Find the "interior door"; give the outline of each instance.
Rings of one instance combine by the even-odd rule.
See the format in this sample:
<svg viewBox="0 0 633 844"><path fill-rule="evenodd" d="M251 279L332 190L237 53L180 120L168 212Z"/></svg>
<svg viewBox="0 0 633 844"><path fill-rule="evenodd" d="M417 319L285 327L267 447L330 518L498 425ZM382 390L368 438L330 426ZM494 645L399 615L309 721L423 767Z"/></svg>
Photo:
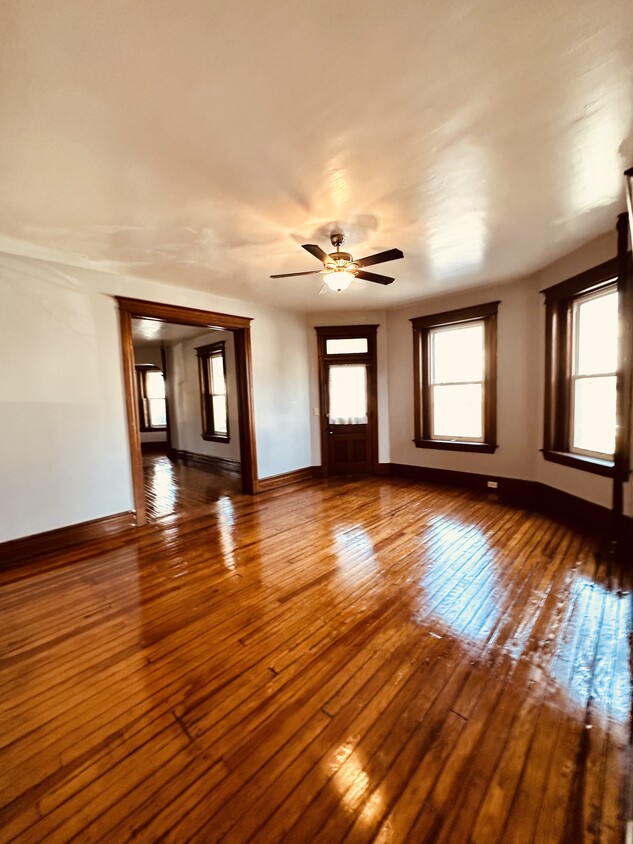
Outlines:
<svg viewBox="0 0 633 844"><path fill-rule="evenodd" d="M377 471L377 408L376 385L376 326L344 326L338 327L317 328L320 361L322 470L324 475L341 475L364 474Z"/></svg>

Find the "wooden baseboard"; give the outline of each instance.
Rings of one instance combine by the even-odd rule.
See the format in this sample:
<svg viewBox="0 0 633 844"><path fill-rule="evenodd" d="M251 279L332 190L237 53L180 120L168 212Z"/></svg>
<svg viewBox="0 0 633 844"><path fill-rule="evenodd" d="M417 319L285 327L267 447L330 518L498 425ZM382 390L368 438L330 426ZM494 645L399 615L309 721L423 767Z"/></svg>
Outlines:
<svg viewBox="0 0 633 844"><path fill-rule="evenodd" d="M258 492L267 492L285 486L296 483L312 480L317 476L316 472L320 471L320 467L306 467L277 475L259 479L258 482Z"/></svg>
<svg viewBox="0 0 633 844"><path fill-rule="evenodd" d="M232 459L200 454L182 450L174 450L170 455L185 462L190 462L208 467L216 471L227 472L233 474L241 474L241 465L239 461Z"/></svg>
<svg viewBox="0 0 633 844"><path fill-rule="evenodd" d="M577 529L589 530L603 537L613 537L615 533L621 545L627 549L633 549L633 519L622 516L617 526L610 509L539 482L490 475L401 464L390 464L390 475L402 477L427 483L435 483L483 490L499 496L500 501L567 522ZM497 489L487 489L488 480L497 483Z"/></svg>
<svg viewBox="0 0 633 844"><path fill-rule="evenodd" d="M133 528L136 524L135 513L131 512L124 512L61 528L11 540L0 544L0 567L8 567L20 563L29 558L46 553L59 551L81 543L114 535Z"/></svg>
<svg viewBox="0 0 633 844"><path fill-rule="evenodd" d="M147 442L141 442L141 452L144 454L166 454L168 449L166 441L149 441Z"/></svg>

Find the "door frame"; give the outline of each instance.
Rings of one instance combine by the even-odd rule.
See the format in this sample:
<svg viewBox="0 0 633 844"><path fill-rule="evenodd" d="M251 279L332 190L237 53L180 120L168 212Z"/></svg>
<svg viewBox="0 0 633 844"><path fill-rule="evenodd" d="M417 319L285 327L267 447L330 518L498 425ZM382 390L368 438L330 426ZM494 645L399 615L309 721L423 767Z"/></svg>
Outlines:
<svg viewBox="0 0 633 844"><path fill-rule="evenodd" d="M242 491L246 494L256 494L258 490L257 463L253 408L250 318L124 297L115 296L119 310L121 346L134 502L137 526L147 524L138 409L136 400L135 367L132 328L132 319L137 318L233 331L234 335L239 415Z"/></svg>
<svg viewBox="0 0 633 844"><path fill-rule="evenodd" d="M321 468L323 477L329 477L329 440L326 402L327 388L326 379L326 363L368 363L369 375L367 383L367 395L369 464L372 472L378 473L378 414L377 391L377 346L376 341L378 325L360 325L320 326L315 328L317 336L318 352L320 415ZM341 338L368 338L368 354L326 355L326 340Z"/></svg>

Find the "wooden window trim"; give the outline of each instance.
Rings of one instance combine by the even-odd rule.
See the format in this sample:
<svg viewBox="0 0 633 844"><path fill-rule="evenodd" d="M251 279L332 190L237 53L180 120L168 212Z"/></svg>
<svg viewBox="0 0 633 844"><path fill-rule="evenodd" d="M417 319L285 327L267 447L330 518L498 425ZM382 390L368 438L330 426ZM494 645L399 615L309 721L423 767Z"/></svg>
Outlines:
<svg viewBox="0 0 633 844"><path fill-rule="evenodd" d="M147 401L147 392L145 376L146 372L160 372L165 376L160 367L153 364L136 364L135 366L139 417L139 429L142 433L157 432L163 432L167 430L167 426L152 426L147 424L148 413L146 412L145 401Z"/></svg>
<svg viewBox="0 0 633 844"><path fill-rule="evenodd" d="M546 360L543 443L542 453L545 460L569 467L606 477L613 477L615 461L570 451L571 405L571 386L572 332L573 306L575 301L582 296L612 287L618 288L618 259L612 259L541 291L545 297L546 320L545 347Z"/></svg>
<svg viewBox="0 0 633 844"><path fill-rule="evenodd" d="M498 446L496 439L496 418L497 344L497 317L499 300L475 306L418 317L411 320L413 328L414 368L414 444L420 448L467 452L494 453ZM475 321L484 321L484 353L485 357L483 426L484 432L483 441L470 442L466 440L444 440L431 437L431 402L429 376L429 340L431 329Z"/></svg>
<svg viewBox="0 0 633 844"><path fill-rule="evenodd" d="M226 358L225 341L219 341L196 348L196 354L198 358L201 405L202 433L202 438L207 441L230 443L230 435L228 405L228 391L226 375ZM227 429L226 433L216 431L214 419L213 402L214 395L211 391L211 385L209 377L209 359L219 354L221 357L224 376Z"/></svg>

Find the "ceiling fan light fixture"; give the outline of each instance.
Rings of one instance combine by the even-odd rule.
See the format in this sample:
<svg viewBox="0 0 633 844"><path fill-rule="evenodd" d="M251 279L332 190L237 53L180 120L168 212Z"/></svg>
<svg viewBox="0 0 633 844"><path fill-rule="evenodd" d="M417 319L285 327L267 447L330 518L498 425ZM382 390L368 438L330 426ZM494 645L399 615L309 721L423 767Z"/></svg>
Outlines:
<svg viewBox="0 0 633 844"><path fill-rule="evenodd" d="M323 277L324 282L331 290L339 292L346 290L354 279L355 276L350 272L343 269L325 273Z"/></svg>

